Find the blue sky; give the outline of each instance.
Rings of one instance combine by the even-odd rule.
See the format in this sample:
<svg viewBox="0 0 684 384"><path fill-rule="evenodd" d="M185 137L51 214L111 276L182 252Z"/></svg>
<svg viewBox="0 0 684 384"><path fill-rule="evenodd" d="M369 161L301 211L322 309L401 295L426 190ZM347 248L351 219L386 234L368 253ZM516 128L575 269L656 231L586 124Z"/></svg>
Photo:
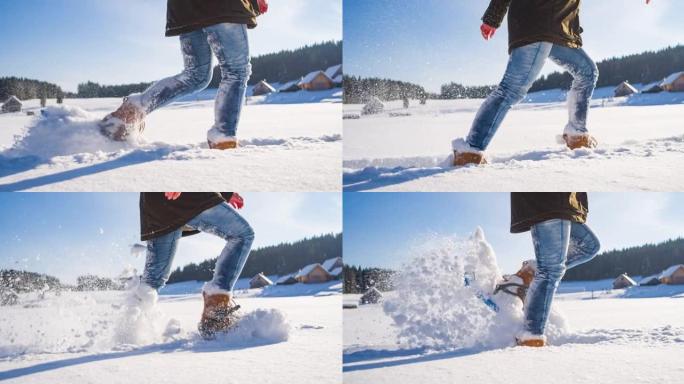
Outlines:
<svg viewBox="0 0 684 384"><path fill-rule="evenodd" d="M82 0L2 0L0 4L0 36L3 36L0 57L0 76L20 76L53 82L70 91L75 91L77 84L89 80L107 84L153 81L178 72L182 67L178 38L165 38L166 0L108 0L104 1ZM342 34L342 0L275 0L270 2L270 11L259 19L260 26L249 34L252 54L256 55L301 47L307 44L329 40L340 40Z"/></svg>
<svg viewBox="0 0 684 384"><path fill-rule="evenodd" d="M139 214L137 193L0 193L0 269L7 268L21 269L51 274L67 282L74 282L78 275L92 273L104 276L115 276L130 264L142 272L144 257L131 256L130 245L139 242ZM256 231L255 248L332 232L338 233L342 230L341 207L341 195L336 193L245 193L246 206L240 213L252 224ZM224 244L222 240L210 235L201 234L181 240L173 268L219 255Z"/></svg>
<svg viewBox="0 0 684 384"><path fill-rule="evenodd" d="M386 77L420 84L436 92L443 83L455 81L468 85L497 84L506 66L508 37L505 23L492 41L484 41L480 34L481 18L489 2L484 0L345 0L344 7L345 73L354 75ZM584 29L585 48L595 60L658 49L684 42L684 24L681 20L684 9L684 0L655 0L647 7L644 0L602 0L582 2L581 18ZM544 73L560 69L550 62Z"/></svg>
<svg viewBox="0 0 684 384"><path fill-rule="evenodd" d="M477 226L481 226L496 252L499 264L504 271L516 271L523 260L534 258L530 233L510 234L510 195L506 193L383 193L374 194L344 193L344 255L346 264L397 268L412 256L411 248L422 244L433 235L456 236L465 237L470 235ZM590 211L588 224L600 238L604 250L617 249L684 236L684 193L590 193L589 198Z"/></svg>

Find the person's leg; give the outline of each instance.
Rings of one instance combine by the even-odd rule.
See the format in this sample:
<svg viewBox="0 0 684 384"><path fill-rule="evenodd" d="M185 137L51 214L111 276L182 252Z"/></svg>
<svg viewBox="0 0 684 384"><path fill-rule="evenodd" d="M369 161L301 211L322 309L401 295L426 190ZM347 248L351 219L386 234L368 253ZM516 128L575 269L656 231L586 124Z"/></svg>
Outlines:
<svg viewBox="0 0 684 384"><path fill-rule="evenodd" d="M211 81L212 73L212 56L206 34L202 30L198 30L180 36L181 49L184 63L184 69L182 73L156 82L141 94L129 95L129 100L142 107L147 114L170 103L179 97L206 88Z"/></svg>
<svg viewBox="0 0 684 384"><path fill-rule="evenodd" d="M587 262L593 259L598 253L600 249L600 243L597 237L586 224L572 222L571 227L570 239L566 264L566 268L570 269Z"/></svg>
<svg viewBox="0 0 684 384"><path fill-rule="evenodd" d="M532 227L532 235L537 263L537 272L527 294L525 308L525 329L529 334L543 336L550 311L553 296L565 272L571 229L571 221L556 219L537 224Z"/></svg>
<svg viewBox="0 0 684 384"><path fill-rule="evenodd" d="M213 278L205 287L205 292L217 292L230 294L248 258L254 238L254 231L244 218L231 208L226 202L205 211L189 221L187 225L200 231L216 235L224 239L226 244L217 260Z"/></svg>
<svg viewBox="0 0 684 384"><path fill-rule="evenodd" d="M147 242L147 253L144 273L142 274L141 282L154 289L157 290L164 286L170 275L171 271L172 262L177 249L177 244L182 234L182 230L178 230L171 233L152 239Z"/></svg>
<svg viewBox="0 0 684 384"><path fill-rule="evenodd" d="M477 150L485 151L494 135L511 107L523 100L528 91L541 71L553 45L545 42L541 42L514 49L511 54L503 80L481 106L476 116L466 141L469 146Z"/></svg>
<svg viewBox="0 0 684 384"><path fill-rule="evenodd" d="M226 138L235 138L242 108L245 98L247 83L251 75L250 54L247 27L241 24L221 23L204 29L211 49L218 60L221 71L221 80L215 102L215 124L210 133L210 142L219 142Z"/></svg>
<svg viewBox="0 0 684 384"><path fill-rule="evenodd" d="M591 99L598 80L599 74L598 68L594 62L583 49L570 48L558 45L554 45L549 55L550 59L567 70L572 75L573 79L572 85L567 97L569 113L569 121L565 129L565 134L572 135L579 135L588 133L587 124L587 117Z"/></svg>

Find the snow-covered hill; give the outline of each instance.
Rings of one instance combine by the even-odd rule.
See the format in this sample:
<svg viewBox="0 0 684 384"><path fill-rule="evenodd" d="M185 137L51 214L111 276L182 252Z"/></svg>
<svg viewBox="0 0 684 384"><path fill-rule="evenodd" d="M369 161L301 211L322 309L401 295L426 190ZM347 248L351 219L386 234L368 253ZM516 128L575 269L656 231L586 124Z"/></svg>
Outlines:
<svg viewBox="0 0 684 384"><path fill-rule="evenodd" d="M62 293L60 297L50 294L44 299L23 297L20 305L2 308L0 312L0 380L15 383L247 383L275 383L292 382L341 383L341 285L318 286L318 294L302 295L300 287L292 286L289 294L270 297L252 291L240 292L237 298L245 315L239 327L231 334L213 341L204 341L197 335L196 326L203 305L199 294L162 295L150 326L133 328L127 325L122 306L124 292ZM170 319L178 320L179 328L165 326Z"/></svg>
<svg viewBox="0 0 684 384"><path fill-rule="evenodd" d="M557 142L567 121L567 110L561 92L529 95L530 101L517 106L510 112L488 150L489 166L454 169L451 165L451 140L467 135L476 112L483 100L429 100L424 107L412 100L409 110L402 109L401 102L389 102L382 114L344 120L344 187L346 191L372 190L379 191L506 191L531 190L546 191L569 190L612 191L637 190L679 190L684 188L684 93L674 94L640 95L630 98L594 99L590 113L590 129L600 142L598 149L570 151ZM344 115L359 116L362 105L345 105Z"/></svg>
<svg viewBox="0 0 684 384"><path fill-rule="evenodd" d="M213 91L206 91L173 104L148 116L145 132L138 142L121 144L109 142L98 134L95 122L120 105L120 99L87 99L67 100L62 108L50 100L49 118L41 117L38 101L33 99L25 104L25 111L34 112L37 116L28 116L24 113L0 114L0 191L34 190L85 191L123 191L162 190L199 191L237 189L245 191L339 191L340 160L342 154L341 119L341 94L338 90L316 93L299 92L286 95L252 98L243 109L242 123L238 131L241 147L238 151L218 151L207 149L206 133L213 123Z"/></svg>

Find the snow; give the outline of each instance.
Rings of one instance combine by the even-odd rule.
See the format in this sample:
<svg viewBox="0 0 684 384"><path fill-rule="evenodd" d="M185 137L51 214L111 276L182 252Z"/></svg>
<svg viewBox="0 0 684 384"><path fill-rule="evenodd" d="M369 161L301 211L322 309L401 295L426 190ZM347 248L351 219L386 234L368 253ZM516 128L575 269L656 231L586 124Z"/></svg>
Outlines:
<svg viewBox="0 0 684 384"><path fill-rule="evenodd" d="M593 101L589 119L590 131L599 141L598 148L571 151L557 141L567 122L567 110L565 102L556 97L564 96L560 91L529 95L535 101L518 105L510 112L487 151L489 165L478 167L453 168L451 145L453 140L467 135L475 115L483 100L429 100L425 106L413 102L408 110L404 110L400 101L386 103L384 113L360 116L364 105L345 105L344 114L362 117L344 122L344 191L506 191L532 190L541 191L575 190L610 191L641 190L649 191L680 190L684 187L684 136L680 117L684 114L684 93L639 94L624 98L598 98ZM605 89L612 95L612 87Z"/></svg>
<svg viewBox="0 0 684 384"><path fill-rule="evenodd" d="M441 239L440 244L416 252L416 260L410 262L407 271L415 274L396 291L385 293L385 304L360 306L344 310L344 347L343 366L345 383L384 383L393 384L429 382L525 384L532 378L546 378L555 383L616 383L629 382L656 383L678 381L681 374L681 354L684 349L684 318L681 314L681 301L684 297L684 287L633 287L622 290L593 291L611 286L612 278L596 282L563 282L553 304L556 332L547 335L551 346L543 348L526 348L512 346L514 322L521 321L519 309L502 306L499 298L493 298L502 309L498 314L486 308L476 291L489 288L491 276L498 274L493 252L478 234L466 240ZM464 288L462 279L469 266L484 265L485 271L474 271L474 284ZM357 303L360 295L344 295L344 304ZM388 301L400 305L408 301L400 311L388 310ZM397 315L405 315L404 322L397 323ZM494 320L499 316L512 316L500 322ZM417 289L416 295L409 292L408 287Z"/></svg>
<svg viewBox="0 0 684 384"><path fill-rule="evenodd" d="M268 383L309 381L319 383L341 383L341 304L339 283L337 288L328 295L298 295L295 288L290 290L296 294L266 297L237 294L237 300L242 307L243 317L234 331L213 341L202 340L195 331L202 307L202 299L198 294L161 295L155 311L147 312L136 338L120 339L118 332L123 329L130 336L133 329L121 326L126 311L123 292L65 292L60 296L49 295L45 300L23 298L20 305L5 307L0 312L0 379L15 383L53 382L94 383L162 382L166 383L211 382L239 383L252 382Z"/></svg>
<svg viewBox="0 0 684 384"><path fill-rule="evenodd" d="M684 75L684 72L678 72L672 74L667 77L662 81L661 86L669 85L670 84L674 83L677 79L683 75Z"/></svg>
<svg viewBox="0 0 684 384"><path fill-rule="evenodd" d="M126 143L113 143L99 136L95 123L120 105L121 99L89 99L65 100L64 106L54 106L54 100L49 101L48 117L40 116L39 100L26 101L25 110L35 112L36 116L14 113L0 115L0 191L30 190L35 191L95 191L186 190L201 191L235 189L246 191L338 191L342 145L341 104L341 89L322 92L301 92L255 97L245 106L238 134L240 149L233 151L208 150L207 132L213 124L213 90L204 91L148 115L144 135Z"/></svg>
<svg viewBox="0 0 684 384"><path fill-rule="evenodd" d="M322 265L325 270L330 272L332 267L337 263L341 261L341 258L337 257L339 258L333 258L325 260L322 264Z"/></svg>
<svg viewBox="0 0 684 384"><path fill-rule="evenodd" d="M342 64L337 64L339 65L332 66L326 69L324 73L325 73L328 78L333 79L338 76L335 76L335 74L342 68Z"/></svg>
<svg viewBox="0 0 684 384"><path fill-rule="evenodd" d="M303 277L307 275L315 268L321 265L318 263L315 263L307 265L300 270L295 276L295 278Z"/></svg>

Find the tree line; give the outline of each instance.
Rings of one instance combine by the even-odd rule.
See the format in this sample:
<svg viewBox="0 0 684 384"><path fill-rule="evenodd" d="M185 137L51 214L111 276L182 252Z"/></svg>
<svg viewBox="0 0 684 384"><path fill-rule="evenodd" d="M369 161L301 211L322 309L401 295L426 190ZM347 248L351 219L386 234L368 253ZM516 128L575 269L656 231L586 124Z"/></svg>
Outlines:
<svg viewBox="0 0 684 384"><path fill-rule="evenodd" d="M66 95L58 85L42 81L30 79L14 77L2 77L0 80L0 104L11 96L15 96L21 100L48 98L62 98Z"/></svg>
<svg viewBox="0 0 684 384"><path fill-rule="evenodd" d="M369 288L374 287L382 292L395 290L395 279L397 272L389 269L375 268L366 268L359 266L355 266L345 265L343 270L344 282L344 293L365 293Z"/></svg>
<svg viewBox="0 0 684 384"><path fill-rule="evenodd" d="M429 93L421 86L407 82L388 79L376 78L365 78L353 76L344 76L343 80L344 94L344 103L351 104L359 104L368 102L371 98L376 97L383 101L401 100L405 97L411 99L419 99L425 97L430 97Z"/></svg>
<svg viewBox="0 0 684 384"><path fill-rule="evenodd" d="M595 280L615 278L624 272L631 276L647 276L658 274L671 266L684 263L684 237L657 244L650 244L605 252L601 254L589 262L567 271L564 280L573 281Z"/></svg>
<svg viewBox="0 0 684 384"><path fill-rule="evenodd" d="M253 250L240 276L250 278L261 272L267 275L283 275L296 272L306 265L314 263L321 263L327 259L338 257L342 257L342 234L329 234L305 239L292 243L284 243ZM172 272L168 283L174 283L186 281L207 281L212 279L215 264L217 259L212 258L199 263L192 263L178 268Z"/></svg>
<svg viewBox="0 0 684 384"><path fill-rule="evenodd" d="M616 86L624 81L628 81L633 84L646 84L659 81L674 73L684 71L684 44L656 51L652 51L621 57L608 59L597 63L600 74L597 87ZM529 91L533 92L554 89L570 89L573 77L567 72L554 72L537 80Z"/></svg>

